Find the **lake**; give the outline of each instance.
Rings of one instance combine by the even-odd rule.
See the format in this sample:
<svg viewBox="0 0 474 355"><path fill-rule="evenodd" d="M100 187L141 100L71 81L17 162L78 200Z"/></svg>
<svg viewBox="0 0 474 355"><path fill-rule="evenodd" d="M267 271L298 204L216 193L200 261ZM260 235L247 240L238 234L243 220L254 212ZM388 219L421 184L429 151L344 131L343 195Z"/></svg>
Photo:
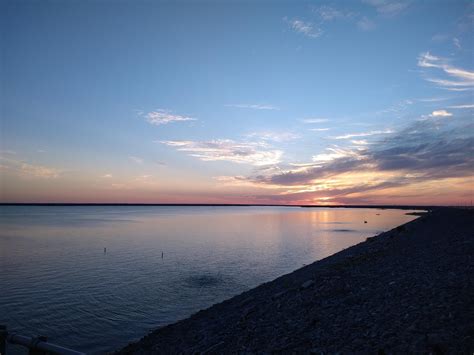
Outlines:
<svg viewBox="0 0 474 355"><path fill-rule="evenodd" d="M376 209L274 207L144 206L0 206L0 324L7 324L10 331L30 336L45 335L51 342L89 353L99 353L117 349L159 327L177 321L211 305L360 242L373 235L414 219L406 210Z"/></svg>

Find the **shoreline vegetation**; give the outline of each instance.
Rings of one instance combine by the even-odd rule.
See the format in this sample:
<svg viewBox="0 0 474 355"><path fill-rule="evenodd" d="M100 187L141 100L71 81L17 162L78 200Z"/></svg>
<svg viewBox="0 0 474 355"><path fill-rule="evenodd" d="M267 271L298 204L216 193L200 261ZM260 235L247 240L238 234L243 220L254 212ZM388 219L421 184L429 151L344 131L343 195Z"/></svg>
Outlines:
<svg viewBox="0 0 474 355"><path fill-rule="evenodd" d="M414 220L302 268L196 313L188 318L155 330L138 341L122 348L117 354L180 353L256 353L275 352L350 353L354 352L385 353L472 353L474 349L474 236L474 210L458 208L436 208Z"/></svg>

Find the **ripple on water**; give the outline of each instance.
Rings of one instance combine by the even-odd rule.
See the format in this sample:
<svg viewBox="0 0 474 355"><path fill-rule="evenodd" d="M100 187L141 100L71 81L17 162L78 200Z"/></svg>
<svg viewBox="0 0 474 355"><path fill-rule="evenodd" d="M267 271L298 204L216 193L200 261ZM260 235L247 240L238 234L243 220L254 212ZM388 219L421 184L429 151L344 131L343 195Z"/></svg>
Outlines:
<svg viewBox="0 0 474 355"><path fill-rule="evenodd" d="M214 287L222 284L226 281L225 280L222 275L203 274L199 274L197 275L193 275L186 278L185 277L185 282L187 286L195 288L208 287Z"/></svg>

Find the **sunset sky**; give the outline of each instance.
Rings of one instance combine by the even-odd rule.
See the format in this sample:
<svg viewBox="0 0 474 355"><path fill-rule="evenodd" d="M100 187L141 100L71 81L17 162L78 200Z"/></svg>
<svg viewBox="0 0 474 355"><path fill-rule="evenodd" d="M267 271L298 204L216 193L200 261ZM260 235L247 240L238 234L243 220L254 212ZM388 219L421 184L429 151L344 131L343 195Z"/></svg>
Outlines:
<svg viewBox="0 0 474 355"><path fill-rule="evenodd" d="M296 204L470 204L473 197L474 145L474 3L470 1L349 0L345 1L4 1L0 7L2 33L0 157L0 202L253 203Z"/></svg>

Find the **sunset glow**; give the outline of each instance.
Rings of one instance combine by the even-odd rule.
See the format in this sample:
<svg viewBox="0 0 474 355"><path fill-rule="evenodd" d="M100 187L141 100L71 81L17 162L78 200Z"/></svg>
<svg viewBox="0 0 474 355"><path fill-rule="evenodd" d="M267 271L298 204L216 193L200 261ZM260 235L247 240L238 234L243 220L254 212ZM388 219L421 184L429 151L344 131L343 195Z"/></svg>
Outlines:
<svg viewBox="0 0 474 355"><path fill-rule="evenodd" d="M1 12L3 39L0 163L0 202L136 203L371 204L418 204L471 205L474 188L474 131L473 122L474 100L473 24L474 8L470 1L397 2L398 6L388 6L386 1L365 0L337 2L184 2L179 4L171 2L9 2Z"/></svg>

